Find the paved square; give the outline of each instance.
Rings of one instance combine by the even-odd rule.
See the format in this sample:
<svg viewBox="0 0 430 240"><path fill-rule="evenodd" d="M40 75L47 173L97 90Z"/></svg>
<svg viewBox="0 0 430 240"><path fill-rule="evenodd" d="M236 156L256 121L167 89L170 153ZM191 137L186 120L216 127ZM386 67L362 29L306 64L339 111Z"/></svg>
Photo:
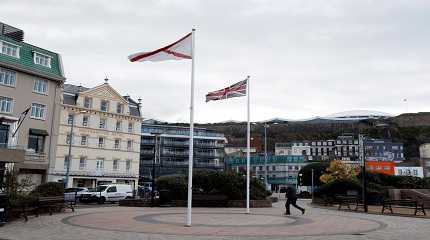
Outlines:
<svg viewBox="0 0 430 240"><path fill-rule="evenodd" d="M0 239L60 239L64 240L71 239L104 239L108 240L113 239L284 239L288 236L288 239L427 239L430 234L430 220L425 219L390 216L371 215L349 212L341 212L307 206L307 212L302 217L297 210L292 216L284 216L283 202L274 204L274 208L252 209L252 214L244 214L244 209L208 208L193 208L193 227L184 227L186 208L144 208L110 207L87 208L77 209L76 213L56 214L52 216L44 215L38 218L31 218L28 222L16 221L0 228ZM302 200L301 205L307 205Z"/></svg>

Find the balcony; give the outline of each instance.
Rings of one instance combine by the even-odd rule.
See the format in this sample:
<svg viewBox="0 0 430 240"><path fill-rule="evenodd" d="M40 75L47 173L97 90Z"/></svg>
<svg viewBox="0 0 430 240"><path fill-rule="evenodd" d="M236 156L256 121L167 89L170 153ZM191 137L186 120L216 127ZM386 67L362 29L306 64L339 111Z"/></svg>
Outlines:
<svg viewBox="0 0 430 240"><path fill-rule="evenodd" d="M134 174L133 172L125 170L121 171L111 171L105 170L107 171L101 170L97 170L91 169L89 170L74 170L70 171L70 176L77 176L98 177L123 177L134 178L138 177L138 174ZM64 170L60 171L56 170L51 173L54 175L65 175L66 171Z"/></svg>
<svg viewBox="0 0 430 240"><path fill-rule="evenodd" d="M1 159L0 157L0 162L13 163L20 163L24 161L25 157L25 152L26 154L25 148L18 146L11 146L7 144L3 143L1 144L0 145L0 153Z"/></svg>

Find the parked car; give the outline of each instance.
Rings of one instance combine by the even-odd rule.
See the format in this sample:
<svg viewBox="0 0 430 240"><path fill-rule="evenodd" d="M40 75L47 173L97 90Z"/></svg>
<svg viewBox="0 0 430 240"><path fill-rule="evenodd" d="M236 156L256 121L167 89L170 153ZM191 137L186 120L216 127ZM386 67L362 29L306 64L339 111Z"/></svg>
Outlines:
<svg viewBox="0 0 430 240"><path fill-rule="evenodd" d="M107 201L110 202L116 202L123 199L133 197L133 190L131 185L119 184L110 184L106 185L101 185L95 188L81 194L80 199L81 202L94 202L103 203Z"/></svg>
<svg viewBox="0 0 430 240"><path fill-rule="evenodd" d="M74 188L68 188L64 189L64 196L66 201L72 201L79 200L82 193L87 192L88 192L88 188L82 187L78 187Z"/></svg>

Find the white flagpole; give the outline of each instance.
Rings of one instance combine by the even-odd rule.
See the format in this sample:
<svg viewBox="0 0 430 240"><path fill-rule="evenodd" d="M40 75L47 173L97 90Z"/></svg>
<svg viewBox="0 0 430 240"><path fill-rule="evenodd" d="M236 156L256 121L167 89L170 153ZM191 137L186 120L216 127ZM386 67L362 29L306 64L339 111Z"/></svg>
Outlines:
<svg viewBox="0 0 430 240"><path fill-rule="evenodd" d="M247 92L246 90L247 96L247 159L246 178L246 213L250 214L250 78L251 77L247 76Z"/></svg>
<svg viewBox="0 0 430 240"><path fill-rule="evenodd" d="M192 223L192 187L193 165L193 149L194 127L194 79L195 45L195 29L192 29L192 50L191 54L192 58L191 75L191 84L190 115L190 125L189 148L189 155L188 172L189 170L188 177L188 188L187 209L187 213L186 226L191 227Z"/></svg>

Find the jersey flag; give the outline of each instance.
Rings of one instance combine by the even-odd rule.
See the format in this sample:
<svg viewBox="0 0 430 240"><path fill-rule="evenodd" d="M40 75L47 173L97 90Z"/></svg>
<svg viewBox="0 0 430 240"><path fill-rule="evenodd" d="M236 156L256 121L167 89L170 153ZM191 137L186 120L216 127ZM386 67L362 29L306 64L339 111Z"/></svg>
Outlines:
<svg viewBox="0 0 430 240"><path fill-rule="evenodd" d="M219 100L231 98L238 97L246 96L247 92L247 79L223 89L211 92L209 92L206 96L206 102Z"/></svg>
<svg viewBox="0 0 430 240"><path fill-rule="evenodd" d="M147 52L141 52L133 54L128 57L131 62L137 62L150 61L154 62L170 60L177 60L192 59L192 33L190 33L173 43L159 49L153 51Z"/></svg>

